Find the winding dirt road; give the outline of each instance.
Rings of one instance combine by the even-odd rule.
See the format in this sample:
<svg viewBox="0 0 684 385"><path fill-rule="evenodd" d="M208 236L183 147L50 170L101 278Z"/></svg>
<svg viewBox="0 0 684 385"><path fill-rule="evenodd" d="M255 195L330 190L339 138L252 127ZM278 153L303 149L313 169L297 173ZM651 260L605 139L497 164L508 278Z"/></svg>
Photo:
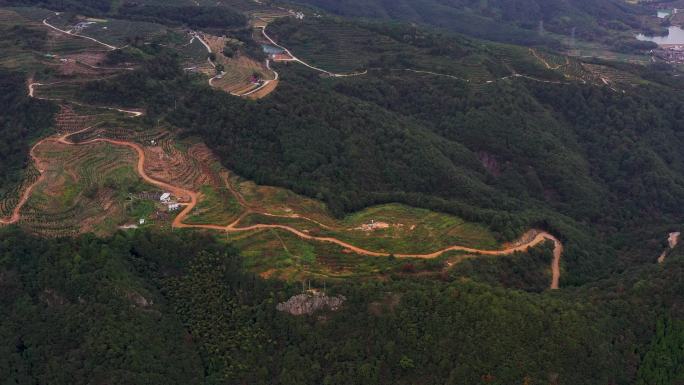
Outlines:
<svg viewBox="0 0 684 385"><path fill-rule="evenodd" d="M313 236L290 226L275 224L260 224L244 227L238 227L240 222L249 211L247 211L232 223L226 226L218 225L191 225L183 222L197 204L199 193L151 177L145 170L145 152L141 145L132 142L102 138L76 143L68 138L89 129L87 128L77 132L65 134L57 137L48 137L35 144L31 150L31 157L39 169L40 177L25 190L19 203L15 208L11 218L0 220L4 224L11 224L20 221L20 209L25 205L34 189L44 178L44 170L40 168L40 160L35 154L35 148L48 141L54 141L65 145L84 146L100 143L107 143L118 146L127 147L135 151L138 155L137 172L143 180L171 193L186 202L184 208L173 221L172 227L180 229L201 229L221 231L232 233L252 231L266 229L278 229L289 232L302 239L335 244L358 254L375 257L388 257L390 253L372 251L362 248L332 237L323 237ZM532 239L517 245L498 250L484 250L460 246L452 246L425 254L394 254L398 258L434 259L452 251L461 251L475 254L495 256L509 255L518 252L523 252L546 241L552 241L554 245L554 257L552 265L552 276L551 289L557 289L559 285L560 271L560 259L563 248L561 242L551 234L541 231L535 231L536 235Z"/></svg>
<svg viewBox="0 0 684 385"><path fill-rule="evenodd" d="M275 42L266 32L266 26L262 26L264 27L260 27L263 37L269 41L272 45L281 49L293 59L291 61L297 62L309 68L314 70L328 75L332 77L348 77L359 76L367 74L368 70L362 72L345 74L336 73L319 68L309 64L295 56L290 50L283 46Z"/></svg>
<svg viewBox="0 0 684 385"><path fill-rule="evenodd" d="M131 115L133 117L139 117L145 114L140 111L132 110L128 110L105 106L101 106L89 105L73 101L69 101L69 103L80 106L84 107L88 107L101 109L105 109L119 112ZM39 83L35 82L31 82L28 86L28 96L36 99L45 100L58 101L62 99L47 98L35 96L35 88L41 86L45 86L57 84L66 82L58 82L47 84ZM69 135L76 134L73 133Z"/></svg>
<svg viewBox="0 0 684 385"><path fill-rule="evenodd" d="M52 25L48 23L48 18L43 20L43 24L49 28L59 32L70 36L89 40L101 45L111 50L116 50L120 48L109 44L103 42L91 37L83 35L75 34L70 31L63 30ZM55 15L59 15L59 13L55 13Z"/></svg>
<svg viewBox="0 0 684 385"><path fill-rule="evenodd" d="M185 229L204 229L234 233L268 229L278 229L289 232L302 239L335 244L360 255L376 257L388 257L390 253L373 251L356 246L333 237L320 237L311 235L290 226L275 224L260 224L244 227L237 227L246 215L253 212L239 194L231 188L238 200L247 210L232 223L226 226L218 225L191 225L183 222L197 205L199 193L154 178L147 174L144 167L146 158L144 150L141 145L133 142L103 138L99 138L77 143L69 140L70 137L93 128L91 126L75 132L45 138L33 145L30 151L30 155L40 174L38 178L24 191L10 218L0 219L0 223L5 225L17 223L21 217L20 211L29 199L36 186L44 180L46 171L41 168L40 160L35 153L35 149L42 144L52 140L65 145L84 146L100 143L107 143L118 146L127 147L135 151L138 155L137 172L143 180L148 183L170 192L184 202L184 208L177 216L172 223L172 228ZM562 243L555 237L547 232L532 229L533 238L521 242L513 246L498 250L484 250L455 245L425 254L394 254L398 258L408 258L431 259L437 258L450 251L461 251L475 254L495 256L509 255L517 252L521 252L547 241L552 241L554 245L554 256L551 267L552 273L552 280L549 289L558 289L560 276L560 260L563 249ZM138 111L130 111L109 107L101 107L130 114L135 117L143 115ZM28 86L28 93L30 97L34 97L35 87L43 84L30 82ZM291 217L306 219L327 227L314 220L296 214ZM279 216L269 213L259 213L274 217Z"/></svg>
<svg viewBox="0 0 684 385"><path fill-rule="evenodd" d="M40 167L39 159L35 156L35 149L40 145L52 139L49 137L38 142L31 148L29 153L31 158L38 170L40 175L37 179L24 190L17 204L14 209L10 218L0 218L0 224L8 225L17 223L21 219L20 211L27 202L36 186L44 180L44 171Z"/></svg>

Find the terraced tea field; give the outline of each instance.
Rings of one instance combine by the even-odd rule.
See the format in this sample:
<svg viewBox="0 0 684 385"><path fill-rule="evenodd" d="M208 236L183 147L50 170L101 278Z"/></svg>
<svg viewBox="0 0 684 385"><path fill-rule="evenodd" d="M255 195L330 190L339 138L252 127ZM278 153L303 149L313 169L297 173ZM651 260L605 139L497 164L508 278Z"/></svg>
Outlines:
<svg viewBox="0 0 684 385"><path fill-rule="evenodd" d="M242 234L229 234L227 240L241 251L246 268L259 274L265 278L287 280L295 282L318 277L324 277L328 279L341 279L353 277L378 277L398 269L407 262L399 260L369 258L346 252L339 246L303 240L288 232L280 230L262 230L257 232Z"/></svg>
<svg viewBox="0 0 684 385"><path fill-rule="evenodd" d="M21 226L32 232L46 236L64 236L87 232L94 232L102 235L111 233L116 227L127 219L126 211L124 205L128 194L148 188L134 171L135 157L131 151L104 143L85 146L74 146L53 142L45 142L35 149L35 154L41 161L39 167L44 168L45 179L38 184L22 212Z"/></svg>
<svg viewBox="0 0 684 385"><path fill-rule="evenodd" d="M265 64L256 61L244 55L240 55L236 57L227 57L223 54L223 50L227 42L227 38L215 36L203 33L202 38L208 45L216 56L216 63L223 66L225 73L210 80L211 86L235 95L244 95L256 89L260 86L259 82L275 80L275 74L267 68Z"/></svg>
<svg viewBox="0 0 684 385"><path fill-rule="evenodd" d="M281 188L262 186L240 179L221 167L218 161L203 143L190 139L178 142L170 132L159 128L135 129L135 122L123 124L119 115L110 111L93 115L94 108L63 106L56 120L59 134L42 140L30 151L41 177L26 178L30 186L21 195L26 203L17 204L11 222L4 218L2 223L16 223L32 232L46 236L65 236L88 232L106 236L121 226L128 228L138 225L221 231L248 257L253 254L264 258L247 262L255 272L291 279L320 275L328 277L367 276L414 270L415 264L438 271L446 265L475 254L507 255L539 244L547 239L554 240L559 258L562 245L548 233L532 232L517 245L500 245L486 228L452 216L396 204L371 207L342 219L332 218L324 204ZM9 213L13 202L8 200L2 209ZM398 261L409 258L412 262Z"/></svg>
<svg viewBox="0 0 684 385"><path fill-rule="evenodd" d="M0 196L0 218L5 218L10 217L13 213L13 211L19 202L21 196L24 191L37 180L40 174L34 166L31 166L23 172L22 181L20 184L14 186L10 189Z"/></svg>
<svg viewBox="0 0 684 385"><path fill-rule="evenodd" d="M218 224L227 226L239 218L240 214L244 211L243 208L227 187L222 187L218 188L208 185L200 187L200 195L199 202L195 208L191 211L185 222L189 224Z"/></svg>

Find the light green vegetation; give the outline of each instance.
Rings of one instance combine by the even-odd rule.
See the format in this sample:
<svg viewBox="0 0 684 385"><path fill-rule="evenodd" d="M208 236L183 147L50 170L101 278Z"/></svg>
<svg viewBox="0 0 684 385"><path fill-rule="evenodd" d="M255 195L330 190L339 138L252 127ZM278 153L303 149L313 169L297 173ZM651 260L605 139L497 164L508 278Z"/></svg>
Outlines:
<svg viewBox="0 0 684 385"><path fill-rule="evenodd" d="M185 224L200 224L227 225L234 221L242 213L242 208L227 188L216 188L208 185L201 188L201 196L197 205L185 220Z"/></svg>
<svg viewBox="0 0 684 385"><path fill-rule="evenodd" d="M10 186L8 190L3 192L0 198L0 217L7 217L11 216L14 209L18 203L22 192L38 178L39 174L38 170L33 166L32 166L22 172L21 181L22 183Z"/></svg>
<svg viewBox="0 0 684 385"><path fill-rule="evenodd" d="M457 217L398 204L375 206L351 215L341 222L344 230L323 232L336 235L341 239L360 247L368 248L374 251L380 251L392 253L429 253L449 246L458 245L481 249L495 249L499 246L493 235L482 225L469 223Z"/></svg>
<svg viewBox="0 0 684 385"><path fill-rule="evenodd" d="M278 217L256 214L248 215L241 223L242 227L258 224L277 224L290 226L313 236L337 238L352 245L372 251L399 254L426 254L456 245L480 249L496 249L501 247L491 232L481 225L467 222L457 217L398 204L389 204L369 208L349 216L340 221L329 218L326 222L332 224L327 228L301 217Z"/></svg>
<svg viewBox="0 0 684 385"><path fill-rule="evenodd" d="M292 281L315 278L337 279L375 277L375 278L395 273L401 273L404 266L410 265L421 270L427 269L438 271L443 269L445 257L432 261L366 257L346 252L337 245L312 241L305 241L286 231L274 229L269 229L247 234L230 234L225 237L231 244L239 249L244 259L245 268L258 273L264 278L274 278Z"/></svg>
<svg viewBox="0 0 684 385"><path fill-rule="evenodd" d="M371 207L340 219L334 218L322 202L304 197L286 189L257 185L250 181L241 181L236 177L232 177L231 183L256 213L250 214L241 221L240 226L244 227L256 224L276 224L287 225L315 236L334 237L359 247L374 251L401 254L409 253L422 254L429 253L454 245L483 249L496 249L501 247L492 233L483 225L467 222L455 216L399 204L389 204ZM272 215L258 214L267 213Z"/></svg>

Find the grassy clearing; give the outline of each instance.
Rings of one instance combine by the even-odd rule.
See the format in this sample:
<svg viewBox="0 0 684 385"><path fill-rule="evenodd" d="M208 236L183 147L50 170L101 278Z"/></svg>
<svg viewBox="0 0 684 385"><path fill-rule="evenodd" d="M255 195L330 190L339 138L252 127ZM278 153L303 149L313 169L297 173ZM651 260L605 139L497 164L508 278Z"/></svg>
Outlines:
<svg viewBox="0 0 684 385"><path fill-rule="evenodd" d="M299 195L289 190L276 187L258 185L251 181L245 181L233 176L231 182L247 202L249 206L261 211L277 215L291 215L295 213L317 221L329 226L334 226L335 222L325 205L322 202Z"/></svg>
<svg viewBox="0 0 684 385"><path fill-rule="evenodd" d="M184 223L191 224L212 224L227 225L236 220L242 211L242 208L235 198L226 187L218 189L211 186L202 186L201 191L201 197L198 204L186 219Z"/></svg>
<svg viewBox="0 0 684 385"><path fill-rule="evenodd" d="M376 251L381 251L391 253L425 253L435 251L453 245L458 245L482 249L495 249L500 246L491 233L483 226L467 222L457 217L402 205L398 204L385 205L372 207L345 218L341 223L344 230L326 231L322 233L335 236L352 244Z"/></svg>
<svg viewBox="0 0 684 385"><path fill-rule="evenodd" d="M224 47L230 40L229 38L221 37L205 34L203 38L211 48L212 52L216 55L216 63L224 67L225 74L220 78L216 78L212 80L212 86L228 92L240 95L249 92L258 87L258 84L251 81L254 76L262 80L274 80L274 74L266 68L264 63L258 62L243 54L236 55L235 57L228 57L223 54ZM213 76L216 71L212 68L206 75Z"/></svg>
<svg viewBox="0 0 684 385"><path fill-rule="evenodd" d="M330 236L369 250L396 254L411 253L419 254L432 252L449 246L456 245L482 249L496 249L501 247L491 232L484 226L467 222L457 217L399 204L390 204L372 207L351 215L341 220L332 217L324 204L318 201L298 195L291 191L280 188L257 185L250 181L241 181L236 176L230 180L250 207L255 210L280 217L252 214L243 219L241 226L260 224L278 224L287 225L316 236Z"/></svg>
<svg viewBox="0 0 684 385"><path fill-rule="evenodd" d="M249 234L229 235L227 239L231 244L239 249L245 260L245 266L252 271L267 277L295 281L313 277L319 277L333 279L374 276L398 269L407 262L385 258L371 258L345 253L342 248L335 245L316 242L305 241L288 232L280 230L263 230Z"/></svg>
<svg viewBox="0 0 684 385"><path fill-rule="evenodd" d="M439 258L432 260L422 260L370 257L357 255L346 251L337 245L303 240L286 231L273 229L249 233L229 234L222 238L233 246L239 249L244 259L245 267L265 278L281 279L291 281L300 281L314 278L330 280L345 279L385 278L394 275L420 275L424 274L439 275L445 273L452 266L476 257L460 252L450 252Z"/></svg>

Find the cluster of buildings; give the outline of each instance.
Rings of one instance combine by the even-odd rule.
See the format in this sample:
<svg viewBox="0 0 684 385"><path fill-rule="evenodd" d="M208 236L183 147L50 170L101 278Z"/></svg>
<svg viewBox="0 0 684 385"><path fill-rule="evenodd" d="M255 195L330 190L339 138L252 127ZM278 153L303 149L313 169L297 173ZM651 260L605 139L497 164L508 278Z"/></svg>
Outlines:
<svg viewBox="0 0 684 385"><path fill-rule="evenodd" d="M678 64L684 64L684 44L670 44L668 45L661 45L659 48L652 51L653 56L654 56L669 63Z"/></svg>
<svg viewBox="0 0 684 385"><path fill-rule="evenodd" d="M159 201L163 204L167 206L169 212L170 211L175 211L181 208L181 204L171 199L171 193L166 192L161 195Z"/></svg>

